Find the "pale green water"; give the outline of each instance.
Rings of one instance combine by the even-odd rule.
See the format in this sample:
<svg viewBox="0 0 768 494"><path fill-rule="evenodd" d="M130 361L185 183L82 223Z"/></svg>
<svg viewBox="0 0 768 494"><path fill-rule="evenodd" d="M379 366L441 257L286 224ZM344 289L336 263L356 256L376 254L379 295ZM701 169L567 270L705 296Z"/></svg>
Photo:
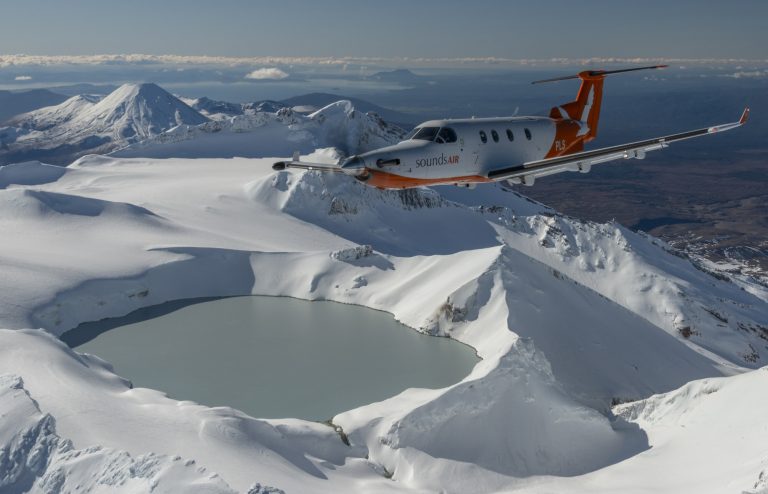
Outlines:
<svg viewBox="0 0 768 494"><path fill-rule="evenodd" d="M361 307L329 302L311 302L289 298L248 296L211 300L191 304L181 301L144 309L126 317L85 324L65 334L62 339L79 352L95 354L114 365L116 373L131 380L136 387L148 387L164 391L176 399L193 401L212 406L227 405L262 418L293 417L323 421L340 412L390 397L410 387L439 388L458 382L469 373L478 359L471 348L448 339L425 336L395 321L390 314Z"/></svg>

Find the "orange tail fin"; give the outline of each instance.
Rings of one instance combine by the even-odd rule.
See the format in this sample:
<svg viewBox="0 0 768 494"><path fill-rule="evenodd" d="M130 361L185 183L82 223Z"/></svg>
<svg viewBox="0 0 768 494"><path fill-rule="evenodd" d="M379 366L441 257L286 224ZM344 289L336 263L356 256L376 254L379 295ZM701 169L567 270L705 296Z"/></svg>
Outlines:
<svg viewBox="0 0 768 494"><path fill-rule="evenodd" d="M602 100L603 81L606 75L610 74L640 70L664 68L668 65L649 66L606 71L602 70L593 70L583 71L575 75L537 81L532 84L580 78L581 84L575 100L560 106L553 107L550 112L550 118L557 119L569 119L578 122L581 128L577 135L586 143L596 138Z"/></svg>
<svg viewBox="0 0 768 494"><path fill-rule="evenodd" d="M583 142L588 142L592 140L596 137L601 106L604 75L590 75L588 71L584 71L578 75L581 80L581 84L575 100L560 106L552 108L549 116L554 119L567 118L577 121L581 123L581 129L578 134L583 137Z"/></svg>

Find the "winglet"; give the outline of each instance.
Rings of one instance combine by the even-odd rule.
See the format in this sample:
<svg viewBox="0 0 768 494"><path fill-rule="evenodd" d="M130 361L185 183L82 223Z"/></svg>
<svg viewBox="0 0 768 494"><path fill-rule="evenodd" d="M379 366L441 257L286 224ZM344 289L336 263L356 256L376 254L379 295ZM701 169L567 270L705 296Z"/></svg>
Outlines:
<svg viewBox="0 0 768 494"><path fill-rule="evenodd" d="M750 111L749 107L745 107L745 108L740 118L739 123L741 125L745 124L748 120L749 119Z"/></svg>

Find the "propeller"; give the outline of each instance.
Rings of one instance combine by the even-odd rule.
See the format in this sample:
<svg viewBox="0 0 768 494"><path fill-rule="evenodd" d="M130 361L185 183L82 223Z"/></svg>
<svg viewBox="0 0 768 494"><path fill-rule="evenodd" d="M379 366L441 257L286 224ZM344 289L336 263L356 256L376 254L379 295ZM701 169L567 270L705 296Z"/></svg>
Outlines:
<svg viewBox="0 0 768 494"><path fill-rule="evenodd" d="M360 157L356 155L343 160L340 164L332 164L316 163L300 161L298 152L295 152L292 160L275 162L272 166L272 170L281 171L289 168L293 168L326 172L342 173L357 177L365 177L368 173L364 160Z"/></svg>

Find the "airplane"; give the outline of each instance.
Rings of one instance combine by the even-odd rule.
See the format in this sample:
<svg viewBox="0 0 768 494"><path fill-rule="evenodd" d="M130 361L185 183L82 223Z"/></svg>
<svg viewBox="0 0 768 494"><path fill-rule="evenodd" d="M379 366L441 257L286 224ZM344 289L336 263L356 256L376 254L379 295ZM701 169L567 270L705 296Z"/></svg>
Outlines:
<svg viewBox="0 0 768 494"><path fill-rule="evenodd" d="M402 142L347 158L335 165L301 161L297 152L291 160L274 163L273 170L296 168L348 174L367 185L383 189L400 189L437 185L457 185L471 188L480 183L505 181L510 184L533 185L537 178L566 171L588 173L593 165L620 159L644 159L647 152L662 149L677 141L726 131L743 125L749 117L749 108L745 108L739 121L619 145L584 151L584 144L596 139L600 113L604 78L610 74L663 68L666 64L613 70L586 70L574 75L536 81L531 84L545 83L580 78L581 83L575 100L552 108L548 117L533 116L432 120L419 124Z"/></svg>

